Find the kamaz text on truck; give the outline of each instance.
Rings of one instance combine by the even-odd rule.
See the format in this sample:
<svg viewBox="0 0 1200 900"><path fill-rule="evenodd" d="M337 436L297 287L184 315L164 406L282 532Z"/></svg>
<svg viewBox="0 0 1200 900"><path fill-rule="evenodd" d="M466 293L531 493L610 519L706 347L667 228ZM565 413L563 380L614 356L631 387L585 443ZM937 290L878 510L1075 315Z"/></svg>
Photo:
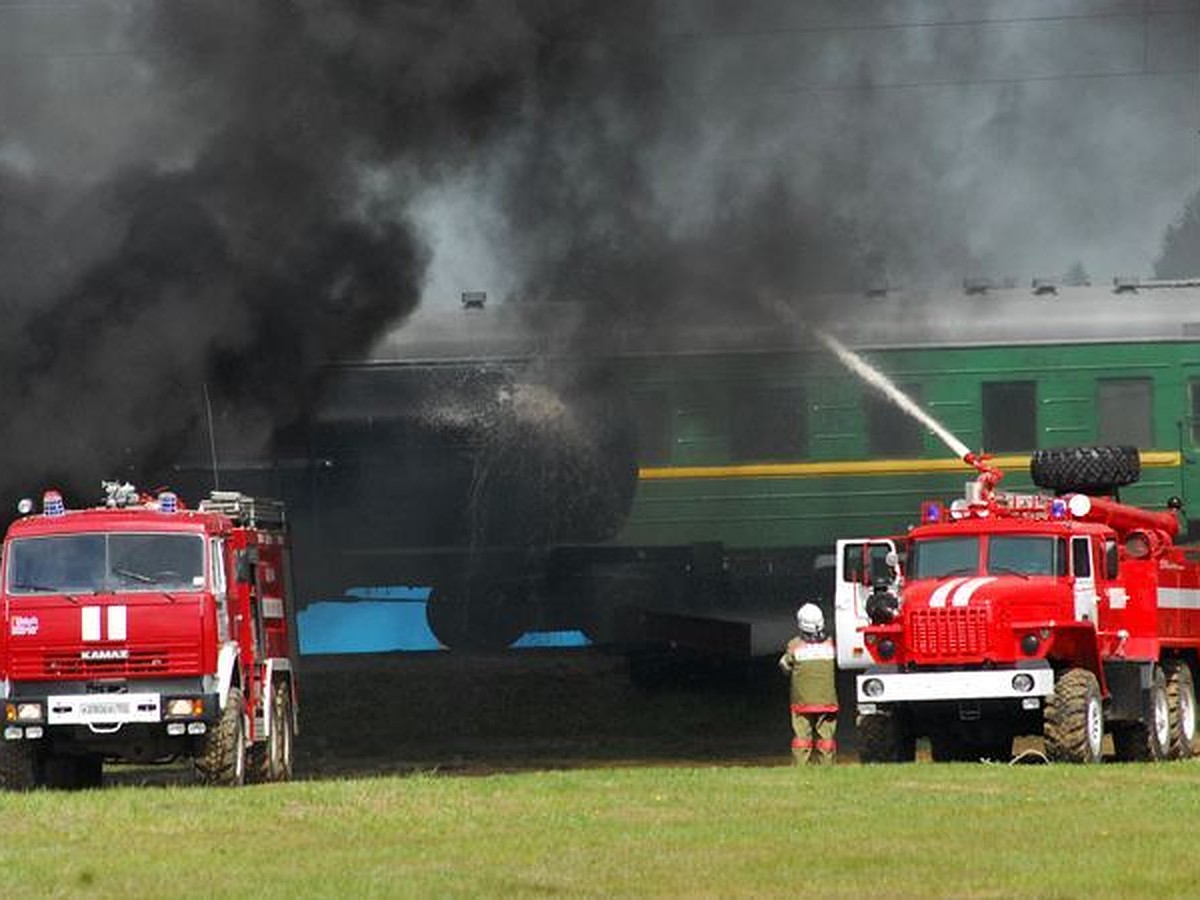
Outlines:
<svg viewBox="0 0 1200 900"><path fill-rule="evenodd" d="M1138 477L1137 450L1103 447L1037 451L1030 466L1035 483L1055 494L1008 494L995 489L1002 475L979 457L967 457L981 472L964 497L947 506L934 502L924 504L921 523L901 538L846 543L838 579L852 581L856 589L839 600L839 624L859 637L846 641L870 657L842 662L868 666L856 678L860 753L865 762L912 760L917 737L928 736L934 760L1008 759L1016 736L1041 735L1050 760L1093 763L1101 758L1107 733L1118 759L1159 760L1192 755L1196 726L1195 676L1200 642L1200 548L1174 544L1179 525L1174 510L1154 512L1123 504L1107 495ZM905 557L903 572L868 585L861 562L895 551Z"/></svg>
<svg viewBox="0 0 1200 900"><path fill-rule="evenodd" d="M46 491L39 513L26 500L4 539L1 573L0 679L5 715L0 752L0 784L11 790L42 786L79 787L100 785L104 760L155 762L191 758L202 781L237 785L246 780L281 780L291 777L297 691L288 585L288 546L282 505L229 492L215 492L195 510L185 509L175 494L141 495L129 484L105 483L105 503L93 509L69 510L58 492Z"/></svg>

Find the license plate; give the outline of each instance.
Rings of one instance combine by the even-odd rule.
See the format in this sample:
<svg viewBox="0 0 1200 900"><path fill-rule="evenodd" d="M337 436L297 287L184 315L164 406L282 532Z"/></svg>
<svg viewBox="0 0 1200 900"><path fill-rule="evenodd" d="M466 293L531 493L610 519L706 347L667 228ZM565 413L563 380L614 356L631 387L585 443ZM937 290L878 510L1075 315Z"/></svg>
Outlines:
<svg viewBox="0 0 1200 900"><path fill-rule="evenodd" d="M121 716L128 715L130 708L129 703L111 702L103 703L85 703L80 705L80 714L85 717L92 718L106 716Z"/></svg>
<svg viewBox="0 0 1200 900"><path fill-rule="evenodd" d="M47 704L47 720L49 725L88 725L105 726L117 723L155 723L161 721L161 700L158 694L124 694L116 696L108 695L86 696L49 696Z"/></svg>

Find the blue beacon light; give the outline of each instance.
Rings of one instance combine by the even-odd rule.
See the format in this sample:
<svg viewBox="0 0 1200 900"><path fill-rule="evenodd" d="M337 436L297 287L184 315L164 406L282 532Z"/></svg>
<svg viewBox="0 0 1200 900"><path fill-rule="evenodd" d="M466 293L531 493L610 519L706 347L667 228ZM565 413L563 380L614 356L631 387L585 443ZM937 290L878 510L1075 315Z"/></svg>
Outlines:
<svg viewBox="0 0 1200 900"><path fill-rule="evenodd" d="M166 513L175 513L178 509L178 499L176 494L172 492L161 492L158 497L160 511Z"/></svg>

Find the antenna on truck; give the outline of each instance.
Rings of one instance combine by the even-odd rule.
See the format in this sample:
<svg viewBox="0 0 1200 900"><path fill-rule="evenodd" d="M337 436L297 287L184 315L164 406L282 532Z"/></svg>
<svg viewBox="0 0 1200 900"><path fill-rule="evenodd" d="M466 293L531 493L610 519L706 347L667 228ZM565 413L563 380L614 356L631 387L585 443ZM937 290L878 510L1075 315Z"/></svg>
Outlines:
<svg viewBox="0 0 1200 900"><path fill-rule="evenodd" d="M220 491L219 475L212 408L207 382L202 383L205 405L213 479L213 491Z"/></svg>

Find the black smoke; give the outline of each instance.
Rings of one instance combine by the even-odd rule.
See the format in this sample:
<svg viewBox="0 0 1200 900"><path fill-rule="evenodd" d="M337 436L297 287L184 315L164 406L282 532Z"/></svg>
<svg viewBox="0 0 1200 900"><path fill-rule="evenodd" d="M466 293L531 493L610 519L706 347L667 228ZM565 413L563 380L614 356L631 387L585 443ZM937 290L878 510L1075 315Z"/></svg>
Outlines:
<svg viewBox="0 0 1200 900"><path fill-rule="evenodd" d="M988 1L963 14L955 4L834 2L725 4L579 0L463 0L224 3L192 0L149 4L62 4L7 8L0 34L0 287L0 441L6 461L0 497L53 477L85 491L102 475L142 473L173 457L201 419L206 387L238 453L254 454L272 433L306 414L330 361L354 358L384 329L403 322L425 292L433 256L421 212L445 192L470 186L480 209L495 212L487 249L513 300L583 301L593 327L650 326L669 337L680 318L738 321L778 302L876 283L1061 271L1074 259L1102 278L1116 246L1148 261L1155 250L1129 211L1163 205L1157 185L1190 171L1193 151L1168 152L1158 123L1179 121L1179 97L1194 97L1195 16L1189 5L1057 3L1045 11Z"/></svg>

